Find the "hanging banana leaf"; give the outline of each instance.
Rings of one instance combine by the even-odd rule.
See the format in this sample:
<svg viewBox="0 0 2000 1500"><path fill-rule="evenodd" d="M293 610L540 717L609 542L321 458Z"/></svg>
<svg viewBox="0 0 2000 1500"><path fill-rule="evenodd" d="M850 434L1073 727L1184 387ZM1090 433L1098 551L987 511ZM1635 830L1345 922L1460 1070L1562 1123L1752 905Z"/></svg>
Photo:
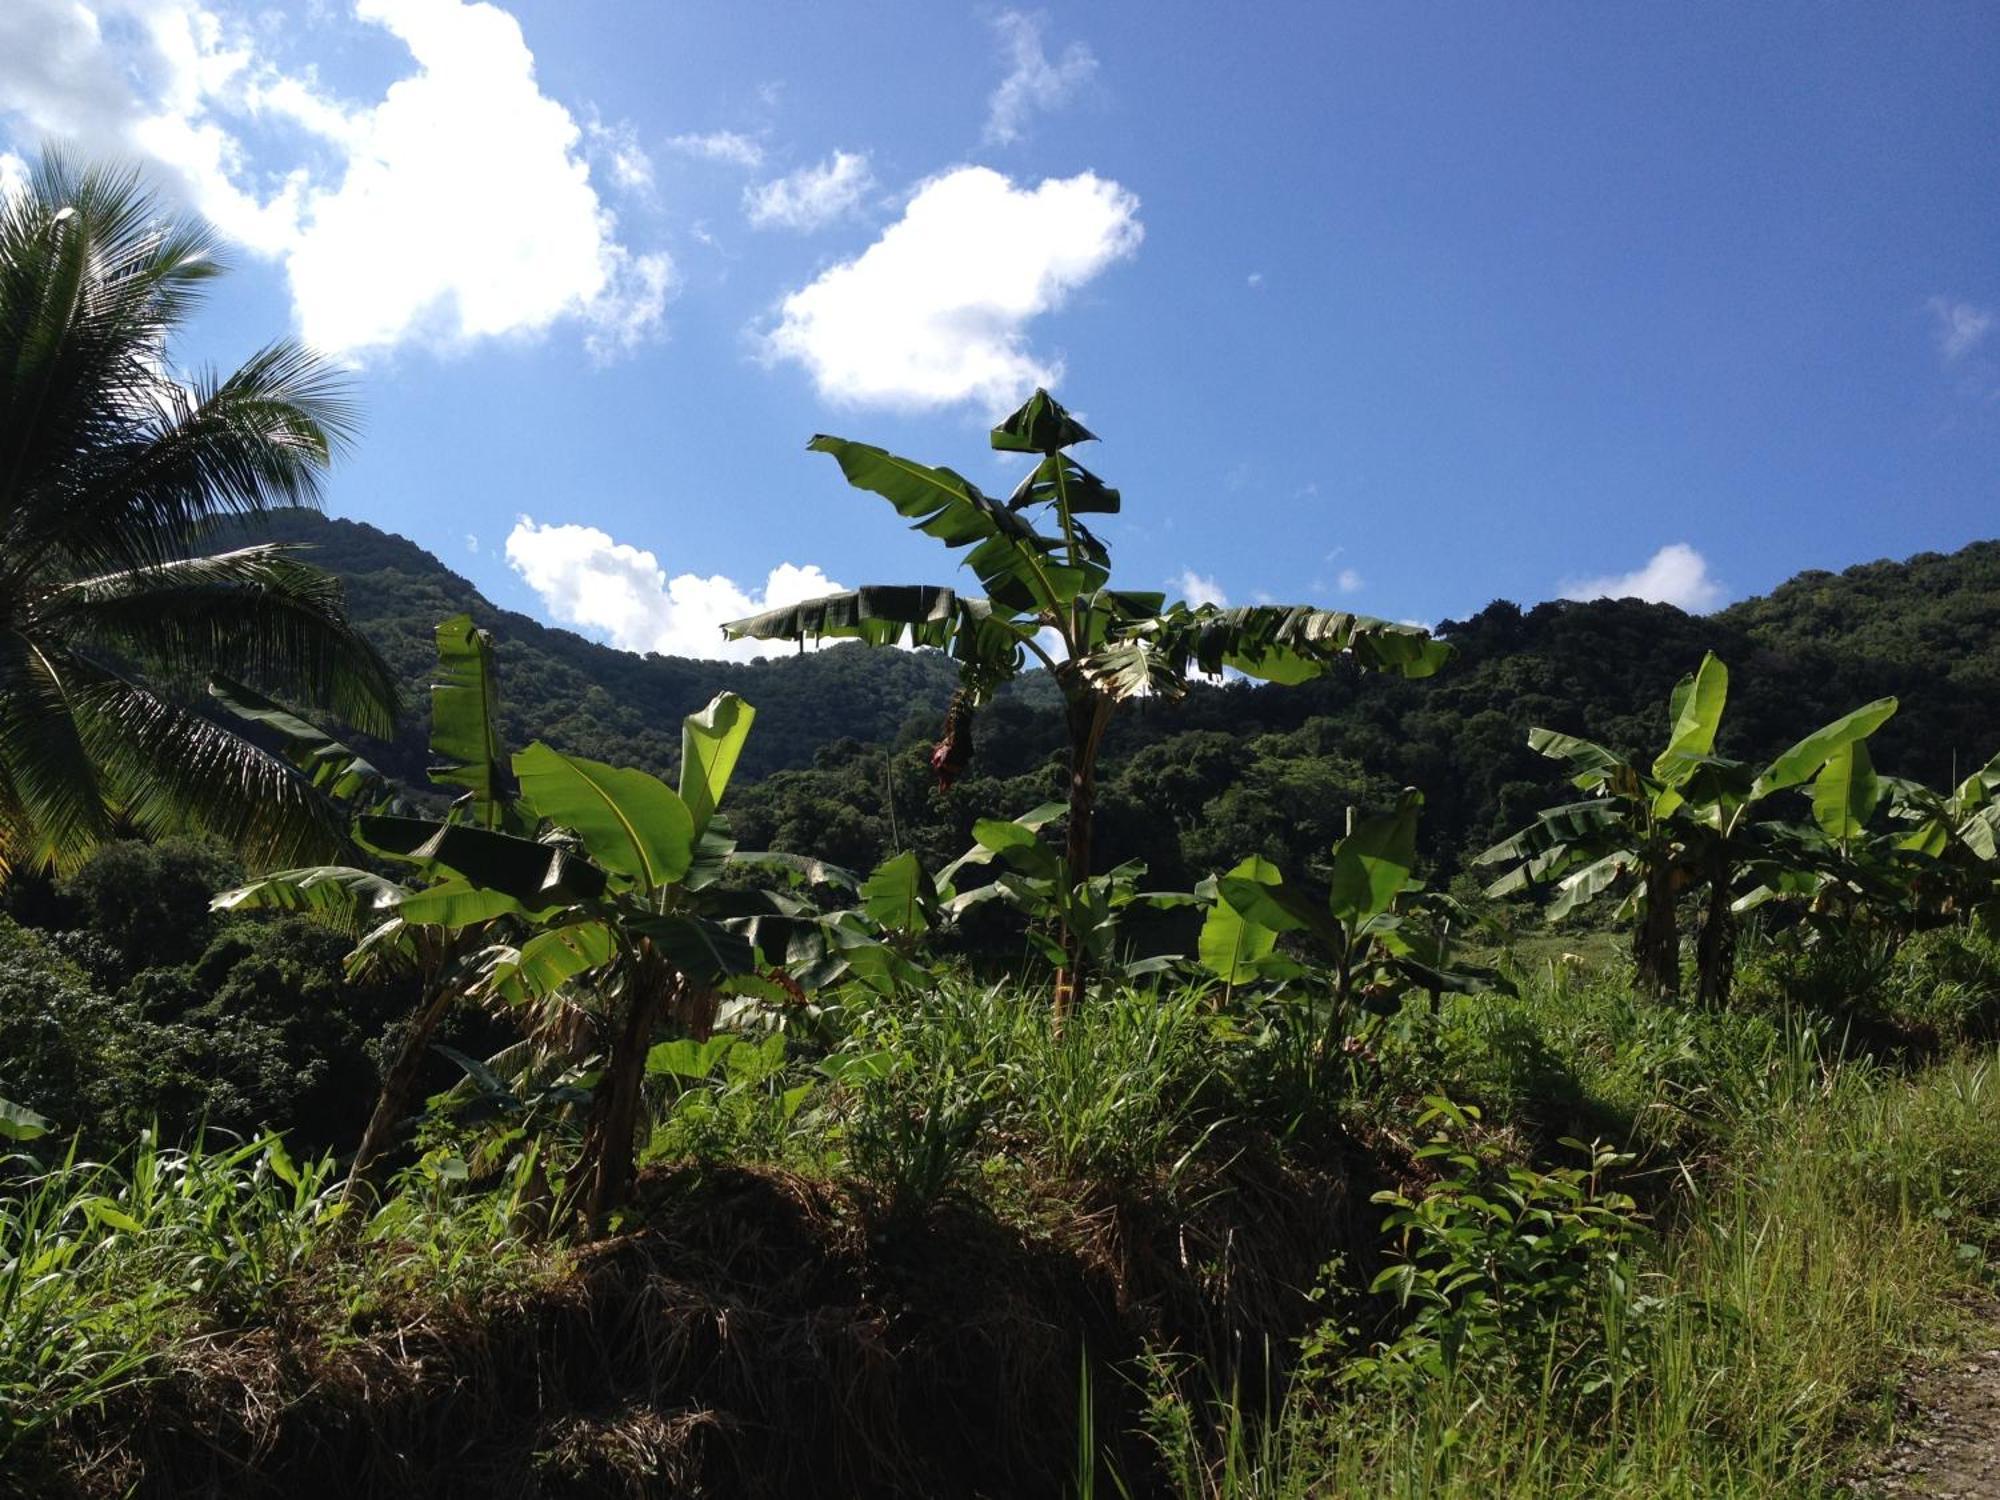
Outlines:
<svg viewBox="0 0 2000 1500"><path fill-rule="evenodd" d="M445 620L437 628L437 679L432 685L431 780L464 788L469 792L473 823L493 830L504 826L504 808L516 791L499 734L499 708L490 634L475 627L468 613Z"/></svg>

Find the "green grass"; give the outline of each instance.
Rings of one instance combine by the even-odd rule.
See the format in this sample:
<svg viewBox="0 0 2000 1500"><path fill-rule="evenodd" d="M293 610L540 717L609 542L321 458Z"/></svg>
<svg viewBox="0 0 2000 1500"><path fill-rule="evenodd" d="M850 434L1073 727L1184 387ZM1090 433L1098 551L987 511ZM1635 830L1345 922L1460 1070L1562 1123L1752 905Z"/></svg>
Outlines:
<svg viewBox="0 0 2000 1500"><path fill-rule="evenodd" d="M1152 1428L1183 1496L1280 1497L1360 1492L1398 1497L1831 1496L1888 1430L1895 1382L1906 1361L1955 1327L1959 1297L1982 1284L1992 1215L2000 1205L2000 1074L1991 1055L1956 1057L1910 1080L1862 1061L1824 1064L1806 1050L1766 1060L1767 1087L1725 1106L1718 1157L1691 1165L1677 1220L1628 1282L1577 1312L1597 1338L1565 1329L1510 1379L1463 1369L1411 1390L1344 1378L1339 1364L1326 1364L1277 1403L1218 1400L1212 1388L1155 1373ZM1579 1344L1599 1348L1613 1326L1632 1354L1633 1366L1606 1387L1550 1351Z"/></svg>

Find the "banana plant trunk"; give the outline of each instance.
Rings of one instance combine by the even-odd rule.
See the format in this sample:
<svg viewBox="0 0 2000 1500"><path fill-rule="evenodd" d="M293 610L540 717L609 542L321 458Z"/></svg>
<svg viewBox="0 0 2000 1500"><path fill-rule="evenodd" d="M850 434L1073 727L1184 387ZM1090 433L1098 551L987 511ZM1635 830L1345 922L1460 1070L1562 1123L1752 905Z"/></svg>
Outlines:
<svg viewBox="0 0 2000 1500"><path fill-rule="evenodd" d="M635 1143L646 1059L654 1031L668 1003L672 976L650 972L655 966L646 963L634 977L637 991L613 1040L593 1098L577 1167L578 1185L569 1195L589 1237L601 1233L611 1211L627 1202L635 1177Z"/></svg>
<svg viewBox="0 0 2000 1500"><path fill-rule="evenodd" d="M1640 994L1658 1000L1678 994L1680 986L1679 936L1676 918L1673 866L1662 860L1647 864L1644 875L1644 892L1639 924L1634 936L1635 981Z"/></svg>
<svg viewBox="0 0 2000 1500"><path fill-rule="evenodd" d="M1101 741L1114 707L1111 699L1086 687L1071 684L1066 699L1066 718L1069 740L1069 776L1065 855L1066 877L1073 887L1089 880L1092 870L1092 845L1095 799L1095 767ZM1058 1019L1068 1014L1082 996L1089 981L1089 962L1080 937L1065 924L1061 937L1065 960L1056 977L1054 1004Z"/></svg>
<svg viewBox="0 0 2000 1500"><path fill-rule="evenodd" d="M1698 998L1703 1005L1726 1006L1731 996L1736 944L1736 921L1731 902L1733 871L1726 855L1718 852L1711 859L1705 872L1708 880L1707 900L1703 923L1697 941L1697 972Z"/></svg>
<svg viewBox="0 0 2000 1500"><path fill-rule="evenodd" d="M406 1028L401 1045L384 1081L376 1104L362 1136L343 1189L343 1199L353 1202L365 1193L371 1195L379 1188L380 1170L395 1136L397 1123L407 1115L424 1058L435 1033L459 992L457 986L439 979L429 986L419 1007Z"/></svg>

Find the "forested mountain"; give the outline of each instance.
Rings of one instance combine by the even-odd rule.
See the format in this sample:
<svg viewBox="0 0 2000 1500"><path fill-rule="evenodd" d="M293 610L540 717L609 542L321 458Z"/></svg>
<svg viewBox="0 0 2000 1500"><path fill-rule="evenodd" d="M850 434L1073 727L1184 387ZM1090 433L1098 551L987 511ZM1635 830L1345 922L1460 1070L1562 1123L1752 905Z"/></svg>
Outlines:
<svg viewBox="0 0 2000 1500"><path fill-rule="evenodd" d="M1903 708L1873 741L1881 769L1939 784L2000 750L2000 542L1978 542L1958 552L1799 575L1771 593L1706 617L1632 600L1519 606L1503 601L1440 628L1460 654L1441 675L1421 682L1347 672L1299 687L1199 686L1181 705L1140 705L1114 723L1106 754L1099 842L1105 860L1142 856L1162 883L1185 882L1256 847L1293 868L1323 852L1352 802L1379 803L1405 784L1425 791L1425 843L1444 870L1546 804L1559 779L1525 745L1526 729L1539 723L1638 750L1659 744L1671 686L1713 649L1734 671L1721 753L1767 755L1851 706L1893 692ZM421 777L433 624L464 609L498 634L507 732L516 746L538 736L582 754L668 773L678 757L678 719L726 687L744 694L761 712L747 751L733 818L743 839L864 866L899 845L942 858L961 850L975 817L1016 814L1059 793L1061 733L1053 700L1034 675L980 716L973 772L948 795L932 789L922 758L955 677L938 655L851 646L751 665L634 655L493 607L466 581L410 542L365 525L299 513L280 519L277 535L314 544L315 560L346 578L353 612L408 685L411 710L387 760L403 777Z"/></svg>
<svg viewBox="0 0 2000 1500"><path fill-rule="evenodd" d="M810 765L816 747L846 735L870 740L894 738L911 718L934 719L956 684L955 670L933 653L874 653L859 645L747 664L637 654L604 646L489 603L473 585L413 542L369 525L297 510L280 513L245 537L308 544L310 560L344 578L351 612L390 663L406 690L406 712L393 745L361 741L388 770L409 781L423 781L428 731L428 685L436 658L434 628L441 619L466 611L497 636L507 740L516 747L540 737L574 753L666 773L678 767L681 718L729 688L757 706L760 722L744 753L740 774L759 777L779 768Z"/></svg>

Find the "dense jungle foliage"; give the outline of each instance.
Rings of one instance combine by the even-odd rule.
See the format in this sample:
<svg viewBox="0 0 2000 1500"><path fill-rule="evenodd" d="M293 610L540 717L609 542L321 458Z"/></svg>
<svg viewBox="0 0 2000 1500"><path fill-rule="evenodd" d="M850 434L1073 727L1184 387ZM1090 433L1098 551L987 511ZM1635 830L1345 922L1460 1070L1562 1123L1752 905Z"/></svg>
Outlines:
<svg viewBox="0 0 2000 1500"><path fill-rule="evenodd" d="M1956 552L1799 575L1770 593L1705 617L1638 600L1546 603L1525 610L1504 600L1437 629L1460 653L1446 672L1422 683L1348 672L1293 686L1198 685L1175 707L1137 705L1108 728L1099 802L1100 863L1144 859L1156 884L1188 885L1254 851L1292 868L1326 848L1349 801L1386 807L1404 785L1424 788L1423 850L1442 876L1529 817L1561 788L1561 775L1526 747L1526 729L1539 723L1627 749L1648 743L1667 690L1709 650L1741 669L1722 748L1746 758L1765 756L1852 704L1894 694L1905 706L1873 742L1882 768L1936 785L1957 780L2000 745L2000 542L1980 542ZM852 644L748 666L623 653L487 604L470 585L417 546L362 524L291 511L270 520L271 536L313 544L312 558L344 579L354 619L395 668L413 708L383 763L409 780L421 780L432 626L461 609L494 630L505 682L504 727L515 744L540 736L569 751L670 775L677 771L679 718L728 688L756 702L764 719L741 764L734 818L745 841L865 868L905 846L940 864L963 848L977 817L1010 816L1060 794L1063 735L1058 699L1042 674L1030 673L976 716L972 763L951 793L938 793L925 761L957 679L938 652L877 652Z"/></svg>

